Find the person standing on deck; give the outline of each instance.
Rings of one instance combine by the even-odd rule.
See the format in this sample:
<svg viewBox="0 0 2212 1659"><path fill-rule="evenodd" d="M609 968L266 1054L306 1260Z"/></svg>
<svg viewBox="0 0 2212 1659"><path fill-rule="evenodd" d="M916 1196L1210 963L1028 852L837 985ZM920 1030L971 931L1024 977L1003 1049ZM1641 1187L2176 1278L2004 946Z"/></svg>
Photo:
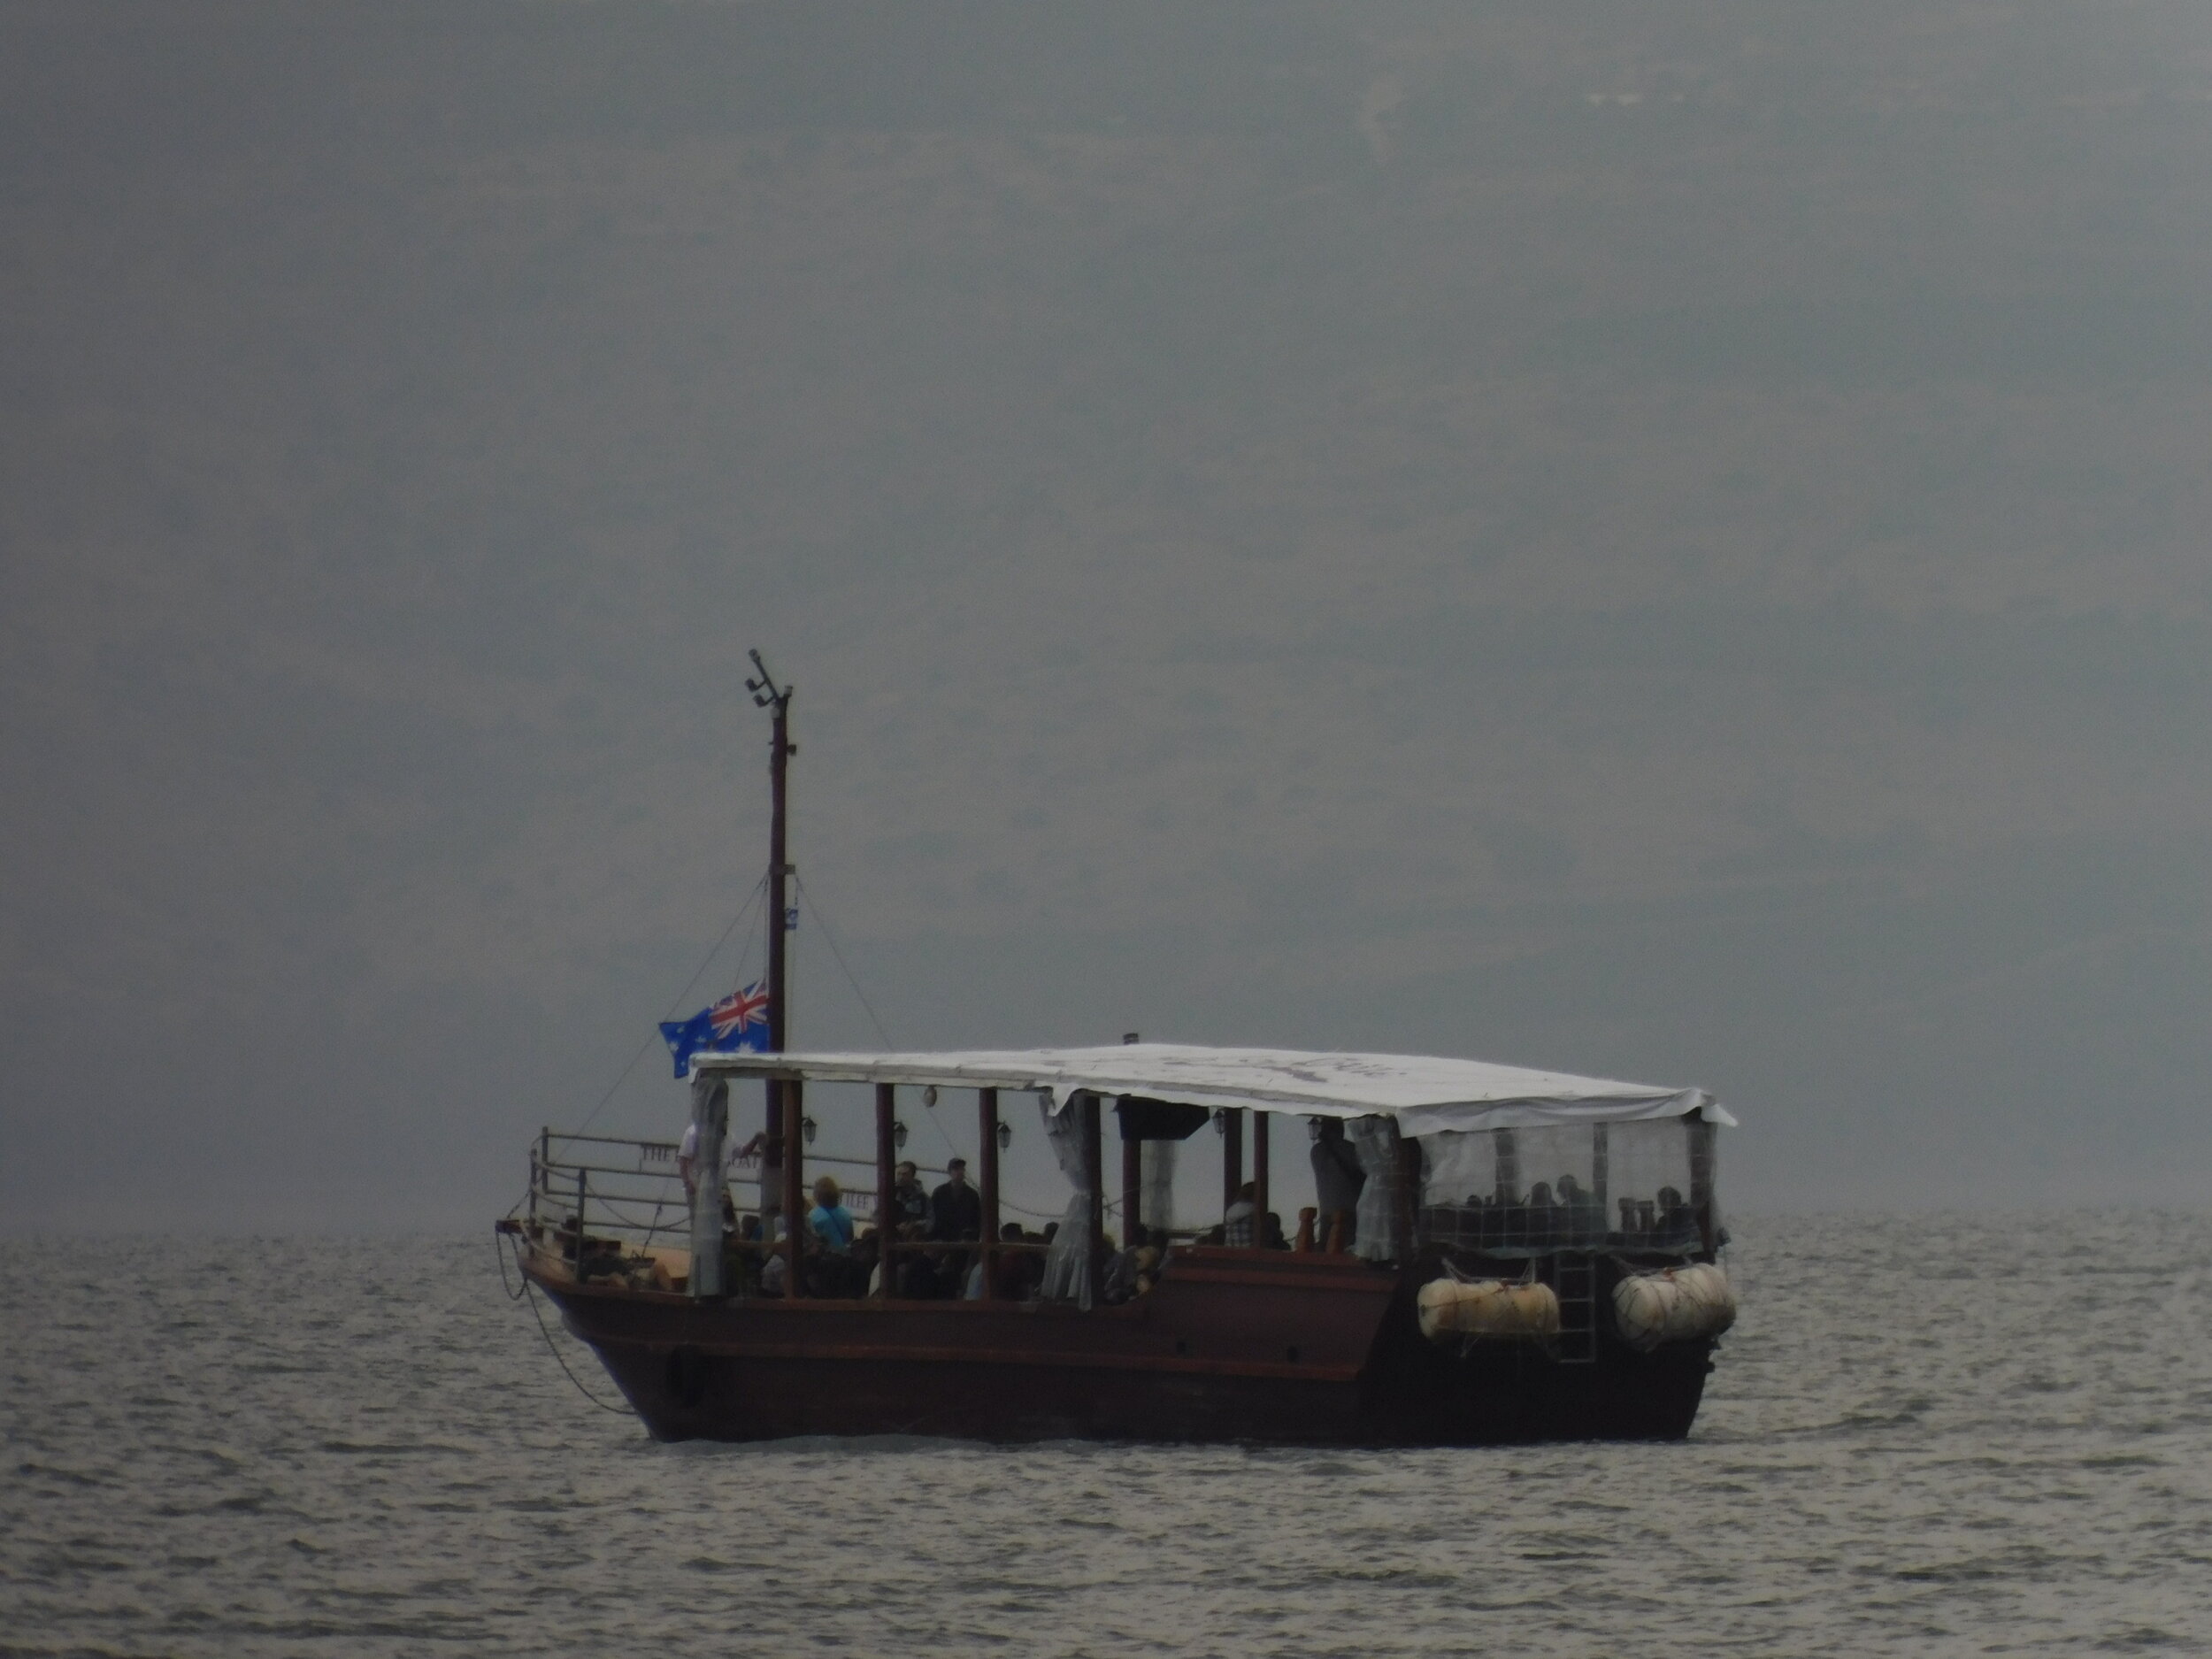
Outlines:
<svg viewBox="0 0 2212 1659"><path fill-rule="evenodd" d="M901 1240L918 1240L926 1236L931 1209L929 1194L918 1181L917 1165L909 1160L897 1164L887 1217Z"/></svg>
<svg viewBox="0 0 2212 1659"><path fill-rule="evenodd" d="M1318 1244L1323 1250L1348 1248L1356 1240L1357 1203L1366 1179L1355 1148L1346 1137L1342 1122L1335 1118L1313 1119L1313 1141L1310 1151L1319 1213Z"/></svg>
<svg viewBox="0 0 2212 1659"><path fill-rule="evenodd" d="M980 1239L982 1213L979 1193L967 1184L965 1159L956 1156L948 1162L948 1179L930 1195L928 1238L933 1241L958 1242ZM968 1256L963 1251L945 1254L938 1275L942 1294L958 1297L967 1273Z"/></svg>
<svg viewBox="0 0 2212 1659"><path fill-rule="evenodd" d="M700 1129L697 1121L687 1124L680 1143L676 1159L678 1172L683 1183L687 1202L694 1194L701 1171L696 1168ZM764 1135L757 1133L741 1148L730 1141L726 1142L723 1176L725 1187L734 1170L757 1159L764 1141Z"/></svg>

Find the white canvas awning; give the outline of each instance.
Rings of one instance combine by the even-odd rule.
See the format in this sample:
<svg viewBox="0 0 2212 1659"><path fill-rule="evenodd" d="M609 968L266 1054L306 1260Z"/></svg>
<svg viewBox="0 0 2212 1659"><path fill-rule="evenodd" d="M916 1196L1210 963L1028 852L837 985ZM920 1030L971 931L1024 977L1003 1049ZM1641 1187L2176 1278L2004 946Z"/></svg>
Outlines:
<svg viewBox="0 0 2212 1659"><path fill-rule="evenodd" d="M1139 1095L1205 1107L1245 1108L1345 1118L1380 1114L1394 1117L1407 1136L1456 1130L1619 1122L1692 1116L1732 1127L1737 1121L1701 1088L1675 1089L1445 1057L1140 1043L1073 1048L897 1053L787 1052L782 1054L697 1055L695 1066L735 1076L791 1076L822 1081L902 1084L1036 1092L1056 1113L1078 1092Z"/></svg>

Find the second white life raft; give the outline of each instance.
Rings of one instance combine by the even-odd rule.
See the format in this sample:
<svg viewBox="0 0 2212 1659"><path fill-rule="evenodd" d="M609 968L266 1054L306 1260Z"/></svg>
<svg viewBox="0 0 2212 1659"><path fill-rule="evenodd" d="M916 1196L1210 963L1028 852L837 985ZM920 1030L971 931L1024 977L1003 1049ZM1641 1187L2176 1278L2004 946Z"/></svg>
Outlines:
<svg viewBox="0 0 2212 1659"><path fill-rule="evenodd" d="M1663 1342L1717 1336L1733 1325L1737 1310L1736 1300L1724 1270L1717 1263L1699 1263L1655 1273L1623 1277L1612 1292L1619 1334L1632 1348L1647 1353Z"/></svg>
<svg viewBox="0 0 2212 1659"><path fill-rule="evenodd" d="M1492 1279L1464 1282L1444 1278L1422 1286L1416 1297L1420 1328L1425 1338L1437 1342L1469 1337L1547 1341L1557 1336L1560 1329L1560 1305L1552 1287L1540 1283L1515 1284Z"/></svg>

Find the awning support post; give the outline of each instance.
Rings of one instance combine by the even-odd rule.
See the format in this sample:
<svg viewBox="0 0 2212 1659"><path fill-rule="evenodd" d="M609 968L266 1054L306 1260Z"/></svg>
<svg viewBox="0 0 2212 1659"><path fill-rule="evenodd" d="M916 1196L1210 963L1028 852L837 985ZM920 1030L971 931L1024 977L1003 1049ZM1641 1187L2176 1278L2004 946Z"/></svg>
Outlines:
<svg viewBox="0 0 2212 1659"><path fill-rule="evenodd" d="M998 1132L998 1091L995 1088L978 1089L979 1142L979 1194L981 1220L979 1260L982 1274L982 1300L995 1300L996 1249L999 1229L1000 1183Z"/></svg>
<svg viewBox="0 0 2212 1659"><path fill-rule="evenodd" d="M787 1255L787 1297L794 1299L803 1296L803 1230L807 1227L802 1130L803 1112L803 1083L796 1078L786 1078L781 1084L783 1140L784 1143L783 1190Z"/></svg>
<svg viewBox="0 0 2212 1659"><path fill-rule="evenodd" d="M1089 1198L1086 1224L1088 1234L1085 1269L1087 1281L1087 1304L1095 1305L1100 1295L1102 1279L1103 1249L1102 1156L1100 1099L1096 1094L1085 1091L1080 1097L1080 1133L1084 1173Z"/></svg>
<svg viewBox="0 0 2212 1659"><path fill-rule="evenodd" d="M1266 1228L1270 1201L1270 1115L1263 1110L1255 1110L1253 1114L1252 1157L1252 1180L1255 1189L1252 1241L1255 1248L1266 1248L1270 1241Z"/></svg>
<svg viewBox="0 0 2212 1659"><path fill-rule="evenodd" d="M1124 1213L1124 1226L1133 1246L1141 1233L1143 1141L1132 1133L1132 1115L1125 1109L1118 1111L1121 1145L1122 1206Z"/></svg>
<svg viewBox="0 0 2212 1659"><path fill-rule="evenodd" d="M893 1202L895 1162L895 1087L890 1084L877 1084L874 1088L877 1192L876 1232L878 1245L878 1300L888 1300L893 1293L895 1269L894 1251L895 1238Z"/></svg>
<svg viewBox="0 0 2212 1659"><path fill-rule="evenodd" d="M765 1252L774 1250L776 1217L782 1213L783 1197L784 1125L782 1113L782 1087L780 1079L771 1077L764 1079L764 1111L762 1148L758 1182L758 1209L761 1242Z"/></svg>

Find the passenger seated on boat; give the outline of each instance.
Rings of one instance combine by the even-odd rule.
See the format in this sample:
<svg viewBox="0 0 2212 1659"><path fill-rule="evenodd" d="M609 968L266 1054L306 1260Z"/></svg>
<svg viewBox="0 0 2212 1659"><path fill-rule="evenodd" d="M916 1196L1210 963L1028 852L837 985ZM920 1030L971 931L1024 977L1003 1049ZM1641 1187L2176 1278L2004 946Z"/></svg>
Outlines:
<svg viewBox="0 0 2212 1659"><path fill-rule="evenodd" d="M1563 1211L1563 1233L1579 1241L1594 1241L1602 1228L1603 1215L1594 1196L1586 1191L1572 1173L1563 1173L1555 1186L1558 1201Z"/></svg>
<svg viewBox="0 0 2212 1659"><path fill-rule="evenodd" d="M1285 1235L1279 1213L1271 1211L1264 1217L1262 1248L1275 1250L1289 1250L1290 1243Z"/></svg>
<svg viewBox="0 0 2212 1659"><path fill-rule="evenodd" d="M621 1244L617 1240L586 1236L575 1273L579 1282L588 1283L595 1279L619 1277L626 1271Z"/></svg>
<svg viewBox="0 0 2212 1659"><path fill-rule="evenodd" d="M1033 1252L1019 1251L995 1256L994 1271L994 1294L996 1300L1023 1302L1033 1299L1042 1286L1042 1257ZM1020 1224L1009 1222L1001 1226L1001 1240L1014 1243L1027 1241Z"/></svg>
<svg viewBox="0 0 2212 1659"><path fill-rule="evenodd" d="M818 1179L812 1189L816 1204L807 1217L810 1226L826 1248L841 1254L850 1250L856 1233L855 1218L849 1210L841 1204L841 1190L834 1178L826 1174Z"/></svg>
<svg viewBox="0 0 2212 1659"><path fill-rule="evenodd" d="M1252 1248L1254 1240L1256 1189L1255 1183L1246 1182L1238 1190L1236 1200L1225 1210L1223 1225L1224 1243L1232 1248Z"/></svg>
<svg viewBox="0 0 2212 1659"><path fill-rule="evenodd" d="M1700 1234L1695 1212L1685 1201L1678 1189L1666 1186L1659 1189L1656 1198L1656 1220L1655 1243L1666 1248L1694 1242Z"/></svg>
<svg viewBox="0 0 2212 1659"><path fill-rule="evenodd" d="M818 1179L813 1187L814 1207L808 1214L807 1283L810 1294L833 1299L859 1296L864 1293L867 1269L857 1261L854 1244L857 1225L849 1210L841 1203L841 1192L834 1178L826 1174Z"/></svg>
<svg viewBox="0 0 2212 1659"><path fill-rule="evenodd" d="M1135 1272L1135 1293L1140 1296L1149 1293L1156 1282L1162 1264L1161 1252L1156 1246L1144 1245L1133 1252Z"/></svg>
<svg viewBox="0 0 2212 1659"><path fill-rule="evenodd" d="M1102 1299L1110 1305L1121 1303L1148 1292L1156 1282L1161 1262L1161 1251L1150 1244L1140 1243L1111 1256L1102 1290ZM1140 1229L1132 1235L1141 1239L1147 1235Z"/></svg>
<svg viewBox="0 0 2212 1659"><path fill-rule="evenodd" d="M764 1296L780 1297L786 1294L788 1279L788 1265L786 1255L782 1250L772 1250L762 1263L758 1283L759 1293ZM780 1242L787 1235L783 1217L778 1216L775 1228L776 1242Z"/></svg>
<svg viewBox="0 0 2212 1659"><path fill-rule="evenodd" d="M1522 1231L1525 1242L1532 1244L1551 1243L1560 1230L1560 1214L1548 1183L1539 1181L1530 1188Z"/></svg>
<svg viewBox="0 0 2212 1659"><path fill-rule="evenodd" d="M912 1161L902 1161L895 1166L892 1191L885 1212L891 1226L891 1237L900 1242L923 1241L929 1233L930 1196L918 1179L917 1165ZM926 1299L936 1294L936 1263L926 1256L910 1253L892 1256L894 1278L893 1294L902 1299Z"/></svg>

